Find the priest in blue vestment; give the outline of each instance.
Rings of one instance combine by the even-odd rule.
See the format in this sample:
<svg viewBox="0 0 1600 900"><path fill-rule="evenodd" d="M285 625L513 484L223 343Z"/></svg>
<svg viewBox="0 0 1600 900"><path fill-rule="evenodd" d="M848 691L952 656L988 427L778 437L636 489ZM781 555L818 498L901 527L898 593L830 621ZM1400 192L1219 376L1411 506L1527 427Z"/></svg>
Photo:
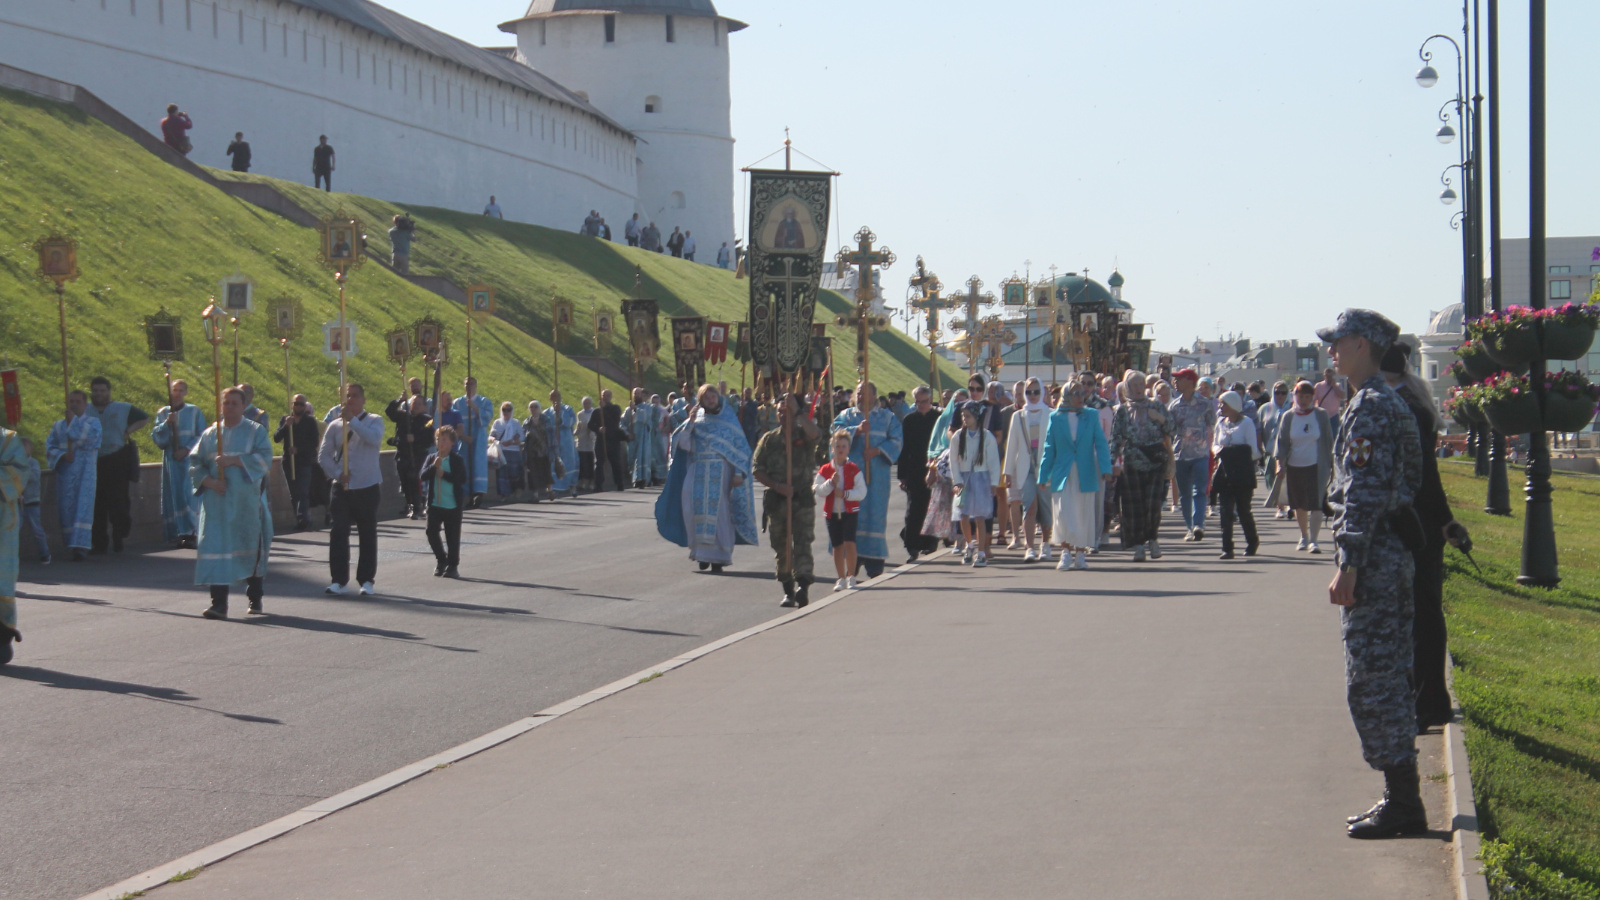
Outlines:
<svg viewBox="0 0 1600 900"><path fill-rule="evenodd" d="M562 403L562 396L559 390L552 390L549 395L550 407L542 412L541 417L553 456L561 461L563 474L553 479L552 488L556 495L572 492L577 478L579 465L576 444L576 413L571 406Z"/></svg>
<svg viewBox="0 0 1600 900"><path fill-rule="evenodd" d="M263 582L273 535L270 508L261 486L269 473L272 459L272 443L266 428L244 417L247 404L245 393L236 387L224 391L220 444L217 424L205 430L189 457L191 485L201 496L195 584L209 586L212 604L202 615L211 619L227 619L230 588L234 583L246 582L250 613L262 614Z"/></svg>
<svg viewBox="0 0 1600 900"><path fill-rule="evenodd" d="M690 549L690 559L698 563L700 569L719 573L730 561L735 544L758 544L759 538L753 503L752 452L732 405L724 402L712 384L701 387L695 414L674 432L672 461L666 486L655 505L659 533L672 542Z"/></svg>
<svg viewBox="0 0 1600 900"><path fill-rule="evenodd" d="M150 438L162 452L161 491L161 512L165 539L182 547L195 547L200 499L193 489L189 471L188 456L208 424L204 414L197 406L185 403L189 388L184 380L175 380L172 384L170 404L157 412Z"/></svg>
<svg viewBox="0 0 1600 900"><path fill-rule="evenodd" d="M23 497L30 475L29 458L20 435L0 426L0 666L12 659L12 641L22 639L17 627L16 584L19 566L19 544Z"/></svg>
<svg viewBox="0 0 1600 900"><path fill-rule="evenodd" d="M862 469L868 480L868 494L859 507L856 536L858 560L871 579L881 575L888 555L887 532L888 503L893 482L892 465L902 450L903 434L901 423L890 410L878 406L876 387L869 381L860 383L855 394L856 406L843 411L834 419L833 430L846 429L852 431L852 444L849 459ZM868 445L871 458L866 460Z"/></svg>
<svg viewBox="0 0 1600 900"><path fill-rule="evenodd" d="M59 522L65 544L73 562L82 562L91 546L97 483L98 453L102 438L101 421L87 415L88 399L82 390L74 390L68 394L67 416L53 425L46 442L47 465L54 470Z"/></svg>
<svg viewBox="0 0 1600 900"><path fill-rule="evenodd" d="M627 448L631 479L635 487L643 488L653 483L665 469L664 448L660 438L666 414L665 408L648 401L643 388L634 388L633 401L623 415L622 426L630 438Z"/></svg>
<svg viewBox="0 0 1600 900"><path fill-rule="evenodd" d="M492 401L478 394L476 379L469 377L464 381L465 391L463 396L455 399L452 409L462 417L460 451L467 463L471 499L470 504L475 507L488 488L488 430L496 418L495 407Z"/></svg>

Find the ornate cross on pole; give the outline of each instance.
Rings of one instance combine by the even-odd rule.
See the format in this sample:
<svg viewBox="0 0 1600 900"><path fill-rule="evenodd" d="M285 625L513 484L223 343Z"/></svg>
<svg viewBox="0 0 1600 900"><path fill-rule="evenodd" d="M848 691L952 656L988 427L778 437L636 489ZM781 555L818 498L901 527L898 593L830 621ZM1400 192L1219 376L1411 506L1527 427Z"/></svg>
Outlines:
<svg viewBox="0 0 1600 900"><path fill-rule="evenodd" d="M978 276L972 275L966 283L968 289L966 294L958 295L968 308L965 322L956 322L955 327L965 330L968 336L969 376L977 373L978 367L979 345L977 334L980 327L978 314L979 306L992 304L996 301L992 293L979 293L984 284Z"/></svg>
<svg viewBox="0 0 1600 900"><path fill-rule="evenodd" d="M1003 366L1002 346L1017 341L1017 335L1006 326L1000 316L990 316L983 321L976 332L972 335L975 347L980 344L987 345L989 352L987 363L991 378L997 378L1000 370Z"/></svg>
<svg viewBox="0 0 1600 900"><path fill-rule="evenodd" d="M930 354L929 387L937 393L940 388L937 364L938 341L941 336L939 317L939 311L955 308L959 301L943 297L941 293L943 287L935 274L926 270L923 260L918 256L918 274L910 279L910 286L920 291L920 298L910 301L909 307L926 313L926 328Z"/></svg>
<svg viewBox="0 0 1600 900"><path fill-rule="evenodd" d="M855 293L855 308L850 314L836 318L837 325L855 328L857 333L856 368L861 381L869 380L869 339L871 331L888 327L887 317L872 313L872 303L874 296L874 267L889 268L897 258L887 247L872 248L877 236L867 227L863 226L854 236L858 248L852 251L842 247L836 257L839 268L854 266L858 268L858 283Z"/></svg>

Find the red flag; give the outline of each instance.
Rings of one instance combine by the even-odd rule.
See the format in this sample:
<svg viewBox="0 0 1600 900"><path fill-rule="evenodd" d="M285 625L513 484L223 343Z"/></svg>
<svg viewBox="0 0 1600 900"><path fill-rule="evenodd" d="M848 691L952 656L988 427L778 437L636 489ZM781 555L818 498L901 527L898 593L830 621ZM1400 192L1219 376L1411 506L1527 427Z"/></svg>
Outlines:
<svg viewBox="0 0 1600 900"><path fill-rule="evenodd" d="M21 403L17 372L14 368L0 371L0 383L3 387L6 419L9 427L15 428L21 421Z"/></svg>
<svg viewBox="0 0 1600 900"><path fill-rule="evenodd" d="M722 322L708 321L707 326L707 333L704 348L704 359L707 364L718 364L725 361L727 354L728 334L729 324Z"/></svg>

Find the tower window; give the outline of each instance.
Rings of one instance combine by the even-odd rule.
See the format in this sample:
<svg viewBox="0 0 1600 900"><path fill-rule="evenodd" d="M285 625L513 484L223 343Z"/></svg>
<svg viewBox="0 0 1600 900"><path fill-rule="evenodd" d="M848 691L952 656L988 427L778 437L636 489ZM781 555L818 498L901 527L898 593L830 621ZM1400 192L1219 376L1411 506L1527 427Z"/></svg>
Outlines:
<svg viewBox="0 0 1600 900"><path fill-rule="evenodd" d="M659 113L662 108L661 97L653 95L646 98L644 109L645 113Z"/></svg>
<svg viewBox="0 0 1600 900"><path fill-rule="evenodd" d="M675 41L675 28L674 17L668 14L665 18L665 29L666 41L670 43Z"/></svg>
<svg viewBox="0 0 1600 900"><path fill-rule="evenodd" d="M686 199L683 192L675 191L670 196L670 207L674 209L684 209L686 206Z"/></svg>
<svg viewBox="0 0 1600 900"><path fill-rule="evenodd" d="M541 19L540 24L540 45L543 46L547 44L547 21Z"/></svg>
<svg viewBox="0 0 1600 900"><path fill-rule="evenodd" d="M1560 299L1570 299L1572 295L1570 280L1553 280L1549 282L1549 299L1553 300Z"/></svg>
<svg viewBox="0 0 1600 900"><path fill-rule="evenodd" d="M615 34L616 18L614 14L608 14L604 16L604 35L606 43L615 43Z"/></svg>

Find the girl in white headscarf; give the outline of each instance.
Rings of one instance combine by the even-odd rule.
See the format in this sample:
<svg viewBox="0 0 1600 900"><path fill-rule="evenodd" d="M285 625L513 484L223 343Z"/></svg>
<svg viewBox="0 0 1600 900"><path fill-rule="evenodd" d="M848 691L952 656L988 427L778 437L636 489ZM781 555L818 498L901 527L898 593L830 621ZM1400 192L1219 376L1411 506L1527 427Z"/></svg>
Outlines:
<svg viewBox="0 0 1600 900"><path fill-rule="evenodd" d="M1051 490L1049 485L1039 485L1039 467L1043 456L1051 411L1044 401L1042 383L1039 378L1029 378L1025 382L1021 397L1022 405L1011 415L1002 477L1013 505L1011 521L1018 524L1017 531L1027 544L1023 559L1027 562L1050 558L1051 522ZM1036 523L1043 538L1036 547L1034 529Z"/></svg>

